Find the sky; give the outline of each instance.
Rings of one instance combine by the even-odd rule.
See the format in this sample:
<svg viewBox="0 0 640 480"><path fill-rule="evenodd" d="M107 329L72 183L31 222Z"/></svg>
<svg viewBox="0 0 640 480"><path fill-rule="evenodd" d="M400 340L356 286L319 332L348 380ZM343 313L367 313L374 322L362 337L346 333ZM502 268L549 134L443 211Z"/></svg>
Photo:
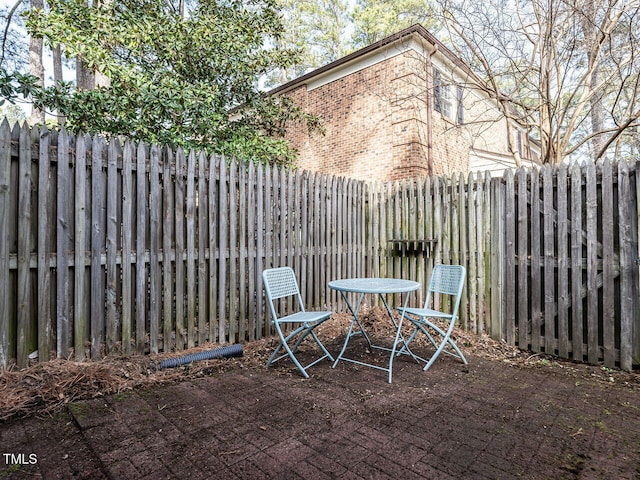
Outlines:
<svg viewBox="0 0 640 480"><path fill-rule="evenodd" d="M0 0L0 8L7 8L13 6L15 3L15 1L5 0Z"/></svg>
<svg viewBox="0 0 640 480"><path fill-rule="evenodd" d="M50 49L45 46L44 50L43 61L47 78L45 78L45 85L50 85L53 81L52 77L53 65ZM63 65L63 78L68 81L74 80L75 76L74 71ZM4 10L12 8L15 4L17 0L0 0L0 9ZM26 112L30 112L30 106L28 102L24 101L17 104L19 106ZM27 38L26 30L22 29L25 41ZM0 28L4 30L5 25L2 21Z"/></svg>
<svg viewBox="0 0 640 480"><path fill-rule="evenodd" d="M44 52L45 57L42 59L45 63L45 72L49 73L53 71L51 55L51 52L45 45ZM15 4L16 0L0 0L0 9L11 8ZM73 79L73 71L69 69L65 69L63 65L63 76L65 80L69 80ZM26 30L22 29L25 41L27 39L27 35ZM0 26L3 30L5 28L4 21ZM49 79L45 79L45 81L52 81L50 77ZM29 0L22 0L27 1Z"/></svg>

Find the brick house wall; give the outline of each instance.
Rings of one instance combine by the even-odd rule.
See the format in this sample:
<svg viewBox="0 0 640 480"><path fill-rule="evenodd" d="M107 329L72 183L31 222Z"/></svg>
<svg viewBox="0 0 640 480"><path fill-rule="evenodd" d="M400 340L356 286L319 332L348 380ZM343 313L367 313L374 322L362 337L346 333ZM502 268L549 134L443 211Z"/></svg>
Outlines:
<svg viewBox="0 0 640 480"><path fill-rule="evenodd" d="M326 130L325 134L309 133L303 125L289 125L287 139L299 152L298 167L306 170L364 180L396 180L469 171L471 151L475 149L492 152L508 158L509 150L506 123L496 108L491 106L478 90L461 76L459 64L438 51L429 56L422 37L416 42L416 33L408 29L409 35L397 34L400 38L360 54L356 53L351 60L312 73L292 82L280 92L296 101L305 111L319 116ZM433 107L432 65L451 80L450 90L453 95L454 113L450 118L433 109L429 113L429 101ZM463 124L457 122L458 85L462 85ZM431 114L432 164L428 160L429 114ZM374 60L367 60L367 55L377 55ZM425 30L418 26L418 34Z"/></svg>
<svg viewBox="0 0 640 480"><path fill-rule="evenodd" d="M301 126L289 127L288 139L299 152L299 168L358 179L387 180L426 175L426 145L422 136L423 127L419 109L423 99L411 99L408 85L397 88L399 79L416 75L410 69L416 60L403 53L322 86L311 90L304 84L286 93L307 111L321 117L326 130L325 134L309 133Z"/></svg>

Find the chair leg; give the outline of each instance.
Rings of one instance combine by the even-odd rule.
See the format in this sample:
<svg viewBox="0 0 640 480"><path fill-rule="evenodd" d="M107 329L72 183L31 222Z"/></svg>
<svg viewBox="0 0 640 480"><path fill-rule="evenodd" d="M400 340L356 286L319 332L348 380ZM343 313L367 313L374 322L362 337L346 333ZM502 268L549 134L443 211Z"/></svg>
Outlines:
<svg viewBox="0 0 640 480"><path fill-rule="evenodd" d="M438 344L424 327L424 319L422 318L419 320L413 319L409 316L405 317L414 325L414 329L407 340L404 343L404 347L397 353L409 353L405 352L420 330L427 338L428 338L435 348L437 348Z"/></svg>
<svg viewBox="0 0 640 480"><path fill-rule="evenodd" d="M314 330L318 325L311 326L307 325L301 326L285 337L279 325L275 325L280 340L279 344L271 355L265 367L267 367L283 358L289 357L293 362L305 378L310 378L306 370L325 358L329 358L332 362L334 359L317 336ZM305 367L296 358L295 353L301 343L309 334L325 354ZM301 333L292 346L288 344L294 337ZM282 348L287 352L278 356L278 355Z"/></svg>
<svg viewBox="0 0 640 480"><path fill-rule="evenodd" d="M312 333L312 329L305 325L304 327L299 327L304 330L304 333L298 337L292 349L295 352L304 339L311 333ZM291 334L289 338L293 336Z"/></svg>
<svg viewBox="0 0 640 480"><path fill-rule="evenodd" d="M285 348L286 353L278 355L280 351L284 348L288 341L291 336L296 334L299 330L299 329L294 332L285 338L278 325L276 329L280 342L274 350L267 362L266 367L267 367L283 358L290 356L288 352Z"/></svg>
<svg viewBox="0 0 640 480"><path fill-rule="evenodd" d="M428 360L421 357L416 357L427 363L422 370L427 371L435 361L439 355L443 352L458 358L466 365L468 362L460 350L450 336L452 332L454 323L450 323L448 330L446 332L431 322L427 321L425 317L421 317L420 320L412 319L408 317L414 326L414 330L408 338L404 346L398 353L405 353L405 351L417 335L421 331L428 339L436 350L435 352ZM433 328L442 338L439 343L429 332L428 328ZM452 347L455 353L445 350L447 343Z"/></svg>
<svg viewBox="0 0 640 480"><path fill-rule="evenodd" d="M418 328L419 328L419 330L423 332L426 337L427 337L434 347L435 348L437 349L439 344L438 343L429 332L427 328L425 328L424 324L420 324ZM441 335L444 336L444 333Z"/></svg>
<svg viewBox="0 0 640 480"><path fill-rule="evenodd" d="M454 350L456 351L457 355L462 361L465 365L469 363L467 361L463 354L454 342L449 338L448 341Z"/></svg>
<svg viewBox="0 0 640 480"><path fill-rule="evenodd" d="M451 322L447 331L445 332L435 325L428 322L428 325L442 336L442 340L436 351L422 370L427 371L441 353L443 352L460 359L466 365L468 362L464 356L450 336L452 332L454 324L455 323ZM451 345L455 351L455 354L445 350L444 349L447 344ZM433 341L432 337L427 333L432 340Z"/></svg>
<svg viewBox="0 0 640 480"><path fill-rule="evenodd" d="M289 356L298 369L303 375L305 378L309 378L309 376L306 371L305 367L301 364L295 356L294 350L288 345L288 341L291 337L291 334L285 341L285 342L283 346L287 352ZM295 348L297 349L297 344Z"/></svg>
<svg viewBox="0 0 640 480"><path fill-rule="evenodd" d="M324 356L320 359L327 358L332 362L334 361L334 358L328 351L319 339L316 334L313 328L310 332L313 338L318 345L322 350L324 352Z"/></svg>
<svg viewBox="0 0 640 480"><path fill-rule="evenodd" d="M266 364L266 367L268 367L277 360L276 358L279 352L282 348L282 340L274 350L268 360Z"/></svg>
<svg viewBox="0 0 640 480"><path fill-rule="evenodd" d="M283 358L289 357L300 371L306 379L309 377L304 368L297 359L294 353L295 349L291 348L288 343L290 339L302 331L305 328L300 327L285 337L280 327L280 325L276 324L276 330L281 342L274 350L266 364L267 367ZM278 354L283 347L287 353L278 356Z"/></svg>
<svg viewBox="0 0 640 480"><path fill-rule="evenodd" d="M437 358L442 351L446 343L444 340L439 346L436 351L431 357L423 369L425 371L427 371Z"/></svg>

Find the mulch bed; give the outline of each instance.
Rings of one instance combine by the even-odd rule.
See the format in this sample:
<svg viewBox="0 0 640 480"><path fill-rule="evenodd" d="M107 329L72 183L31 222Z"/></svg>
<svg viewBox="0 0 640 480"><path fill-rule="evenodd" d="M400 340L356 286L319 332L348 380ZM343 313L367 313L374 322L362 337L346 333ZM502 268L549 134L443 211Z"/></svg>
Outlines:
<svg viewBox="0 0 640 480"><path fill-rule="evenodd" d="M210 344L179 352L154 355L122 357L107 357L99 361L78 362L67 360L55 360L37 364L22 370L11 368L0 372L0 422L29 415L51 415L70 402L89 399L143 387L177 382L237 369L263 368L277 341L274 337L243 344L243 356L238 358L204 360L173 368L159 369L159 362L165 359L222 347L218 344ZM552 369L573 377L596 379L603 382L613 383L640 390L640 375L636 372L628 372L562 360L543 354L532 354L492 339L486 335L477 335L457 329L454 334L457 344L465 354L470 354L508 363L516 367ZM348 328L349 316L345 314L336 314L331 320L320 327L318 333L329 345L340 345ZM378 307L362 311L360 318L373 336L388 337L393 333L388 321L381 319L387 313Z"/></svg>

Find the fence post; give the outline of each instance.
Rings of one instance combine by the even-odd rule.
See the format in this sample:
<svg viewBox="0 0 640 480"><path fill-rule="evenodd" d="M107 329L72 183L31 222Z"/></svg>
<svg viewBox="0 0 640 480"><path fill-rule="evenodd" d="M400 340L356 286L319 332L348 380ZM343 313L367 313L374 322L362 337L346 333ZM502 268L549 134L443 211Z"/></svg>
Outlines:
<svg viewBox="0 0 640 480"><path fill-rule="evenodd" d="M636 364L640 364L640 312L638 296L640 287L640 267L638 266L640 257L640 162L636 162L635 167L635 194L636 198L635 211L635 215L634 219L635 223L633 231L636 243L635 288L634 292L635 304L636 309L632 320L634 327L631 332L633 345L632 346L632 361Z"/></svg>
<svg viewBox="0 0 640 480"><path fill-rule="evenodd" d="M30 258L31 220L31 183L32 179L31 166L31 130L25 123L20 131L18 190L18 242L17 247L18 251L17 262L18 279L17 298L17 366L22 367L27 366L29 353L34 346L34 334L31 319L31 304Z"/></svg>
<svg viewBox="0 0 640 480"><path fill-rule="evenodd" d="M136 353L140 354L144 353L145 347L147 303L146 303L148 283L147 282L146 255L145 251L146 247L146 235L147 213L146 167L147 163L146 147L144 143L140 142L137 147L136 158L136 203L135 207L136 219L136 287L135 291L136 301L135 329L136 333L135 347Z"/></svg>
<svg viewBox="0 0 640 480"><path fill-rule="evenodd" d="M9 279L9 244L6 234L8 228L10 197L11 142L11 130L6 117L0 126L0 236L0 278L5 279ZM2 281L0 284L0 367L7 368L9 357L9 281Z"/></svg>
<svg viewBox="0 0 640 480"><path fill-rule="evenodd" d="M543 306L543 316L544 340L543 345L545 353L550 354L554 354L555 318L556 295L555 282L555 263L556 259L555 246L556 227L554 224L554 195L553 175L554 173L549 165L544 165L541 170L542 192L542 247L541 252L543 256L542 264L543 268L543 276L542 278L544 286L542 308Z"/></svg>
<svg viewBox="0 0 640 480"><path fill-rule="evenodd" d="M132 171L135 152L135 147L131 141L126 141L123 155L122 206L122 214L123 220L122 233L122 265L121 269L122 275L122 299L121 303L122 315L122 327L121 337L123 354L128 356L131 352L131 345L133 317L132 317L134 302L132 287L133 287L132 267L133 231L134 227L133 218L133 182Z"/></svg>
<svg viewBox="0 0 640 480"><path fill-rule="evenodd" d="M162 201L160 179L160 165L161 151L159 145L152 145L150 152L149 177L149 259L149 347L151 353L159 353L158 337L161 332L161 304L162 300L161 287L161 274L159 237L162 231L160 227Z"/></svg>
<svg viewBox="0 0 640 480"><path fill-rule="evenodd" d="M516 203L514 174L511 170L507 170L503 177L505 181L505 206L504 229L505 240L504 261L503 265L504 269L505 280L504 285L507 291L504 294L504 299L505 311L503 317L504 326L502 331L506 342L510 345L515 345L516 341L516 277L515 256L516 241L515 237L516 233L516 216L515 203Z"/></svg>
<svg viewBox="0 0 640 480"><path fill-rule="evenodd" d="M621 221L619 225L620 265L620 276L621 280L620 295L621 306L620 311L620 367L625 370L632 370L634 359L634 330L638 331L637 300L637 291L634 287L634 270L637 268L633 260L634 252L637 248L637 238L634 234L638 225L632 215L632 205L633 193L630 188L629 173L629 165L624 161L620 161L618 165L618 185L619 193L618 197L619 219L628 218L628 222Z"/></svg>
<svg viewBox="0 0 640 480"><path fill-rule="evenodd" d="M490 196L491 241L490 266L490 325L489 332L491 337L496 340L502 340L504 337L504 272L505 232L504 227L505 223L504 218L504 189L500 178L495 178L491 180L490 187L491 191Z"/></svg>
<svg viewBox="0 0 640 480"><path fill-rule="evenodd" d="M49 151L51 139L50 133L46 126L41 129L39 138L38 177L37 249L38 263L37 297L38 349L40 361L49 361L52 338L51 289L51 251L49 230L50 214L50 194L51 190L49 178L50 174L50 168ZM75 261L76 266L82 264L84 269L84 257L81 262ZM82 341L82 359L84 356L84 335ZM74 311L76 320L81 316L80 312ZM84 216L84 206L81 206L81 211ZM77 293L75 298L82 298ZM77 225L85 223L76 221ZM83 290L76 287L77 292ZM83 256L85 250L81 248ZM76 351L76 359L79 353Z"/></svg>
<svg viewBox="0 0 640 480"><path fill-rule="evenodd" d="M120 149L119 142L115 139L111 139L108 146L107 155L107 177L106 200L106 273L105 294L106 306L105 315L106 352L109 353L115 350L118 339L118 325L119 321L118 304L118 292L119 272L117 265L118 235L118 175L117 166Z"/></svg>
<svg viewBox="0 0 640 480"><path fill-rule="evenodd" d="M57 287L56 291L57 353L57 358L67 358L71 347L71 321L71 307L69 299L71 285L69 276L70 224L70 176L72 171L69 166L69 138L64 128L60 131L58 141L56 201L56 221L55 225L56 237L56 281Z"/></svg>
<svg viewBox="0 0 640 480"><path fill-rule="evenodd" d="M598 245L597 218L597 186L596 167L594 163L589 163L586 168L586 221L587 243L587 353L589 363L594 364L598 362L600 354L599 346L598 321L598 280L597 249Z"/></svg>

